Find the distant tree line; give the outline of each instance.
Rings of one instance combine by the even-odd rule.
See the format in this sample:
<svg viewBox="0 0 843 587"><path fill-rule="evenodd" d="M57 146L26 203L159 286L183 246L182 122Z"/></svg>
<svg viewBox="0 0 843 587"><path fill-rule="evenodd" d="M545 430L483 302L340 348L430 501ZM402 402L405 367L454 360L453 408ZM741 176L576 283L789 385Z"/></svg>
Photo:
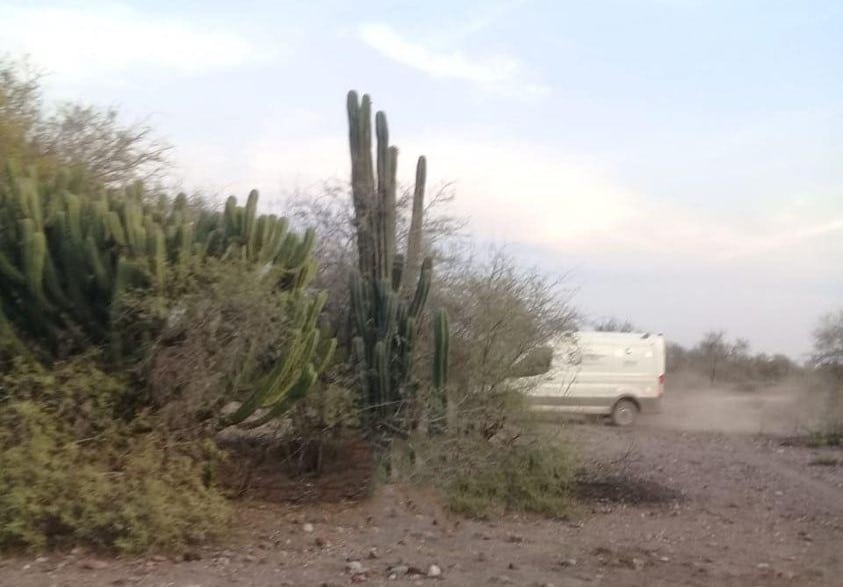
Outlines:
<svg viewBox="0 0 843 587"><path fill-rule="evenodd" d="M800 366L785 354L752 353L749 341L743 338L729 339L725 331L719 330L705 333L701 340L690 349L674 342L668 342L667 347L667 373L674 373L682 371L692 371L702 374L713 384L720 382L734 382L757 381L773 382L781 380L799 370Z"/></svg>

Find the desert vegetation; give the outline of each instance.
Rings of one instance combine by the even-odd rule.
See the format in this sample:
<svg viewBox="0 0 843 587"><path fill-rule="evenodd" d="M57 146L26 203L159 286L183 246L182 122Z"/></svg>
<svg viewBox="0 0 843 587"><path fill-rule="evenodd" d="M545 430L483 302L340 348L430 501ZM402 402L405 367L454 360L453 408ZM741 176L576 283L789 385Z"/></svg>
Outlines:
<svg viewBox="0 0 843 587"><path fill-rule="evenodd" d="M724 330L708 331L697 344L690 348L686 348L677 343L669 343L667 349L667 367L668 373L690 372L705 378L710 385L721 384L770 384L779 382L788 377L800 373L800 365L784 354L753 353L748 340L741 338L730 340Z"/></svg>
<svg viewBox="0 0 843 587"><path fill-rule="evenodd" d="M477 256L458 219L448 215L449 186L441 186L426 200L426 160L417 160L414 186L404 189L397 182L398 151L390 142L385 114L372 115L370 98L350 92L347 103L352 174L349 183L327 188L318 198L291 198L287 218L261 213L258 193L228 198L220 208L204 197L169 192L162 186L168 148L146 126L123 125L117 112L75 103L54 108L42 104L38 76L23 64L6 61L0 71L0 401L0 547L37 548L84 544L130 552L176 547L208 540L224 530L233 498L248 492L248 484L227 478L253 463L242 447L258 445L263 467L316 475L349 438L363 439L373 474L437 486L455 511L477 516L513 509L559 515L567 508L571 463L566 445L529 435L518 393L507 382L527 356L557 334L576 326L569 299L553 279L520 266L504 251Z"/></svg>
<svg viewBox="0 0 843 587"><path fill-rule="evenodd" d="M417 159L413 184L398 184L398 156L383 112L372 113L369 96L347 95L351 177L287 197L283 216L262 213L257 190L217 205L209 198L168 190L167 146L145 125L125 125L117 112L74 103L53 108L42 103L38 76L23 63L0 63L0 449L0 549L46 549L80 544L124 553L179 549L209 541L227 532L238 499L250 495L260 476L308 481L328 471L361 472L363 493L382 480L433 488L452 513L483 519L518 511L559 518L570 512L579 467L567 439L536 423L523 397L531 375L548 365L548 342L587 324L573 306L565 279L524 265L503 246L481 247L466 230L467 221L451 213L453 185L427 186L427 158ZM745 392L795 378L827 399L827 418L815 441L839 443L841 424L842 314L824 316L817 329L812 360L802 366L786 356L753 353L748 342L713 330L691 348L668 344L668 377L691 376L711 387L726 385ZM637 331L631 321L606 318L589 325L598 331Z"/></svg>

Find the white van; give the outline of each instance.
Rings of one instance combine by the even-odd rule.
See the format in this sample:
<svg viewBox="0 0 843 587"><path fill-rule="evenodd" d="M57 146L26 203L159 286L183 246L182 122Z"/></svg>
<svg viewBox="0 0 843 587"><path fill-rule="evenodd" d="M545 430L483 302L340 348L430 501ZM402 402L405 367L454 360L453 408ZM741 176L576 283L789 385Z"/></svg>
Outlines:
<svg viewBox="0 0 843 587"><path fill-rule="evenodd" d="M665 380L665 342L663 336L644 333L576 332L554 343L550 368L546 373L535 377L529 393L531 406L538 410L603 415L608 415L617 426L628 426L634 422L639 412L660 412Z"/></svg>

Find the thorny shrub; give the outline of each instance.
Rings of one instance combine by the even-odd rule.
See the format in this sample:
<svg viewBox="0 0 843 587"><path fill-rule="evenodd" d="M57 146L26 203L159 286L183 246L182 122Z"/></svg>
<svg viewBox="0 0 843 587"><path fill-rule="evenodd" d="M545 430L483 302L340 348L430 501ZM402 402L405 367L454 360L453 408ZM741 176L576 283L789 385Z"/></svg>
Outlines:
<svg viewBox="0 0 843 587"><path fill-rule="evenodd" d="M213 473L221 453L212 445L199 441L174 444L164 436L147 430L151 427L140 419L130 422L120 419L115 410L129 390L126 382L100 371L94 357L83 357L54 365L51 370L19 360L0 379L0 547L22 547L39 548L81 543L132 553L154 548L172 548L202 540L220 531L228 517L228 506L213 484Z"/></svg>

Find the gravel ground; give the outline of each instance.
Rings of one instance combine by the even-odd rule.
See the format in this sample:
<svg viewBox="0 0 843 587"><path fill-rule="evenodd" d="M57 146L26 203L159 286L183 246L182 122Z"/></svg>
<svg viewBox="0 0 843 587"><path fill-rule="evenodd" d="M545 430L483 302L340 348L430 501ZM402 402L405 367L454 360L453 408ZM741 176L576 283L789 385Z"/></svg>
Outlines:
<svg viewBox="0 0 843 587"><path fill-rule="evenodd" d="M371 499L357 503L292 506L254 502L241 504L231 534L224 543L170 556L112 559L80 551L0 559L0 585L19 586L135 585L144 586L206 587L230 585L287 586L370 584L580 586L714 586L843 585L843 450L830 448L818 449L786 442L780 438L729 432L687 431L665 424L664 417L645 420L632 429L618 429L598 424L566 423L564 433L577 445L588 472L579 485L580 502L568 521L551 521L524 515L487 522L460 519L443 511L435 495L416 488L382 486Z"/></svg>

